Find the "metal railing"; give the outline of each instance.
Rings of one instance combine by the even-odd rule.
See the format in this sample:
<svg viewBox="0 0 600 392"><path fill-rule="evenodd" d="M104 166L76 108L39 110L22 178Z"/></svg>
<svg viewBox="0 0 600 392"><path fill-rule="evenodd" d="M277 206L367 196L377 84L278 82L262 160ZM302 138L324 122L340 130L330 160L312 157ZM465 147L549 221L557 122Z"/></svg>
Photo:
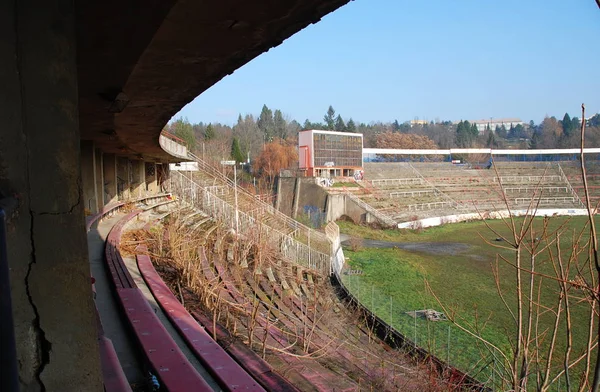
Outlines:
<svg viewBox="0 0 600 392"><path fill-rule="evenodd" d="M403 191L391 192L390 191L389 196L391 198L410 197L425 196L423 195L437 194L436 190L432 189L428 190Z"/></svg>
<svg viewBox="0 0 600 392"><path fill-rule="evenodd" d="M386 225L393 227L397 226L397 222L390 216L379 211L368 204L355 195L351 193L346 193L345 196L349 198L356 203L359 207L363 208L366 212L374 216L377 220Z"/></svg>
<svg viewBox="0 0 600 392"><path fill-rule="evenodd" d="M500 182L501 184L510 183L526 183L537 182L541 183L554 182L556 181L561 182L563 178L559 175L546 175L544 176L508 176L494 177L492 182Z"/></svg>
<svg viewBox="0 0 600 392"><path fill-rule="evenodd" d="M539 205L547 205L557 203L575 203L575 197L553 197L551 198L545 198L535 199L533 202L534 205L539 202ZM532 199L533 198L515 198L515 204L528 204L532 202Z"/></svg>
<svg viewBox="0 0 600 392"><path fill-rule="evenodd" d="M561 163L557 163L557 166L560 174L564 182L566 183L569 190L572 195L578 200L578 205L579 203L582 208L586 208L585 204L579 195L576 193L567 177L562 168L560 164Z"/></svg>
<svg viewBox="0 0 600 392"><path fill-rule="evenodd" d="M371 185L376 186L400 185L413 185L415 184L422 185L424 182L422 178L417 177L415 178L408 178L386 179L376 179L370 180Z"/></svg>
<svg viewBox="0 0 600 392"><path fill-rule="evenodd" d="M566 187L511 187L507 187L503 189L507 193L528 193L539 192L560 193L568 193L568 188Z"/></svg>
<svg viewBox="0 0 600 392"><path fill-rule="evenodd" d="M266 224L265 219L269 212L267 208L256 208L251 211L242 211L231 204L220 196L213 193L207 188L200 185L180 172L171 172L171 191L184 201L200 209L211 216L216 217L231 228L235 228L237 218L239 230L239 235L245 236L256 235L258 230L261 236L272 246L280 251L283 258L326 275L331 274L331 246L329 241L326 242L328 253L324 253L311 247L311 241L316 242L320 239L313 238L314 230L307 230L307 244L303 243L289 234L284 233ZM326 239L325 234L319 233Z"/></svg>
<svg viewBox="0 0 600 392"><path fill-rule="evenodd" d="M301 236L310 237L315 240L327 242L327 238L324 233L315 230L291 218L278 210L270 204L263 201L258 196L251 193L242 187L238 187L238 195L241 197L251 198L253 204L253 208L259 208L294 230L296 236ZM219 170L188 151L188 157L198 163L199 170L212 177L217 181L223 184L227 185L233 189L236 186L233 181Z"/></svg>
<svg viewBox="0 0 600 392"><path fill-rule="evenodd" d="M420 211L436 209L441 208L451 207L455 207L455 204L452 202L447 202L443 201L445 202L438 202L424 203L407 205L408 210L411 211Z"/></svg>
<svg viewBox="0 0 600 392"><path fill-rule="evenodd" d="M435 190L438 195L445 199L448 204L449 205L455 208L459 208L458 204L455 200L439 189L432 183L425 178L413 165L409 163L410 166L413 170L416 176L420 177L424 182L425 184L429 185L429 187Z"/></svg>

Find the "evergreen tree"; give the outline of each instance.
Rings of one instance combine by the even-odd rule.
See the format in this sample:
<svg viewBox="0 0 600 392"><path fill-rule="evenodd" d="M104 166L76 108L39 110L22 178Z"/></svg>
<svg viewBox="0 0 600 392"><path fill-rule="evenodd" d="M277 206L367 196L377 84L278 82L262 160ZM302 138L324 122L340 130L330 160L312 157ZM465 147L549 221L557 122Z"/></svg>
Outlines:
<svg viewBox="0 0 600 392"><path fill-rule="evenodd" d="M405 133L409 133L411 129L411 127L409 123L405 122L401 124L400 123L399 130L400 132Z"/></svg>
<svg viewBox="0 0 600 392"><path fill-rule="evenodd" d="M509 132L508 137L512 139L526 138L527 136L525 129L522 124L517 124L515 127L511 127L511 129Z"/></svg>
<svg viewBox="0 0 600 392"><path fill-rule="evenodd" d="M350 119L346 125L346 128L348 132L356 132L356 126L351 117Z"/></svg>
<svg viewBox="0 0 600 392"><path fill-rule="evenodd" d="M302 126L295 120L291 120L287 125L287 133L289 137L290 135L294 137L298 135L297 134L302 128Z"/></svg>
<svg viewBox="0 0 600 392"><path fill-rule="evenodd" d="M313 129L313 125L307 118L302 126L303 130L309 130Z"/></svg>
<svg viewBox="0 0 600 392"><path fill-rule="evenodd" d="M573 117L571 121L572 132L574 133L578 133L579 132L581 127L581 123L578 117Z"/></svg>
<svg viewBox="0 0 600 392"><path fill-rule="evenodd" d="M347 128L345 123L341 116L338 113L338 115L336 118L334 127L335 131L342 132L346 132Z"/></svg>
<svg viewBox="0 0 600 392"><path fill-rule="evenodd" d="M396 132L400 131L401 128L399 123L397 119L396 118L392 124L392 128L394 132Z"/></svg>
<svg viewBox="0 0 600 392"><path fill-rule="evenodd" d="M243 162L247 159L244 153L241 148L239 141L237 137L234 137L232 142L231 151L231 157L237 162Z"/></svg>
<svg viewBox="0 0 600 392"><path fill-rule="evenodd" d="M496 126L495 132L497 136L503 139L506 139L508 135L508 133L504 125L500 126Z"/></svg>
<svg viewBox="0 0 600 392"><path fill-rule="evenodd" d="M324 121L326 126L328 130L334 130L335 126L335 111L331 105L330 105L326 114L324 117Z"/></svg>
<svg viewBox="0 0 600 392"><path fill-rule="evenodd" d="M486 143L486 146L489 148L494 148L498 146L498 142L496 139L495 133L488 129L486 132L488 135Z"/></svg>
<svg viewBox="0 0 600 392"><path fill-rule="evenodd" d="M572 121L568 113L565 113L565 114L562 121L563 133L566 137L570 137L572 135L573 131Z"/></svg>
<svg viewBox="0 0 600 392"><path fill-rule="evenodd" d="M194 150L196 145L196 141L193 128L191 123L186 119L179 118L173 123L171 125L170 129L173 134L178 137L185 141L185 143L190 151Z"/></svg>
<svg viewBox="0 0 600 392"><path fill-rule="evenodd" d="M284 140L287 138L287 124L283 116L282 112L278 109L274 111L274 136Z"/></svg>
<svg viewBox="0 0 600 392"><path fill-rule="evenodd" d="M213 126L209 123L206 128L204 135L204 140L207 141L213 140L216 136Z"/></svg>
<svg viewBox="0 0 600 392"><path fill-rule="evenodd" d="M541 137L540 132L536 131L534 131L533 135L530 141L530 148L532 149L536 149L540 148L540 141Z"/></svg>
<svg viewBox="0 0 600 392"><path fill-rule="evenodd" d="M264 104L261 113L258 119L257 124L259 128L264 134L264 138L268 143L273 139L275 132L274 127L275 129L274 123L273 114L271 110Z"/></svg>
<svg viewBox="0 0 600 392"><path fill-rule="evenodd" d="M478 135L478 131L475 124L471 124L467 121L460 121L457 126L456 133L456 143L458 147L468 148L472 146L474 141Z"/></svg>

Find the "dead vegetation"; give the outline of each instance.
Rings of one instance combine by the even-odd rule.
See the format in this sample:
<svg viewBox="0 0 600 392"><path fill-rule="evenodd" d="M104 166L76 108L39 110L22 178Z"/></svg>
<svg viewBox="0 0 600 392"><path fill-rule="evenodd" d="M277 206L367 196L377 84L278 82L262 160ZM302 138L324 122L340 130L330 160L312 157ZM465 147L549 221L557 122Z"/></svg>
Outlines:
<svg viewBox="0 0 600 392"><path fill-rule="evenodd" d="M122 251L134 253L140 243L145 242L158 271L174 293L189 310L202 312L212 320L214 332L217 324L224 326L234 338L242 341L270 363L278 372L295 383L301 390L330 390L334 384L337 390L430 391L455 390L446 380L427 364L417 365L406 356L384 345L374 334L361 314L348 308L337 299L328 278L282 259L278 250L273 248L261 230L250 230L246 236L240 237L217 222L210 220L199 226L172 215L165 226L148 230L129 231L124 237Z"/></svg>

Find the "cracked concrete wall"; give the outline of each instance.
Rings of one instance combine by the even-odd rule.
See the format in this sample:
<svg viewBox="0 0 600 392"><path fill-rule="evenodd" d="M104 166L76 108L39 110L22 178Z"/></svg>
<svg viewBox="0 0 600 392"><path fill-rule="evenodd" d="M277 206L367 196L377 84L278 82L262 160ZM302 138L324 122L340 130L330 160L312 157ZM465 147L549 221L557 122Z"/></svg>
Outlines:
<svg viewBox="0 0 600 392"><path fill-rule="evenodd" d="M104 201L103 194L104 196L103 187L104 180L103 175L103 154L100 149L96 148L95 151L95 174L96 182L95 186L97 203L97 209L100 210L104 205Z"/></svg>
<svg viewBox="0 0 600 392"><path fill-rule="evenodd" d="M117 157L117 186L118 200L128 200L130 197L130 165L129 160L125 157Z"/></svg>
<svg viewBox="0 0 600 392"><path fill-rule="evenodd" d="M106 204L118 201L117 186L117 169L116 158L115 154L103 154L103 177L104 185L103 189L105 205Z"/></svg>
<svg viewBox="0 0 600 392"><path fill-rule="evenodd" d="M95 153L93 141L80 141L81 157L81 171L83 195L84 209L89 213L94 214L98 212L97 203L96 177L95 158Z"/></svg>
<svg viewBox="0 0 600 392"><path fill-rule="evenodd" d="M18 207L8 218L8 251L21 391L102 391L102 385L94 310L92 297L83 212L79 148L77 81L74 26L74 3L68 0L31 1L31 0L0 2L0 116L4 128L0 135L0 197L10 196L18 199Z"/></svg>

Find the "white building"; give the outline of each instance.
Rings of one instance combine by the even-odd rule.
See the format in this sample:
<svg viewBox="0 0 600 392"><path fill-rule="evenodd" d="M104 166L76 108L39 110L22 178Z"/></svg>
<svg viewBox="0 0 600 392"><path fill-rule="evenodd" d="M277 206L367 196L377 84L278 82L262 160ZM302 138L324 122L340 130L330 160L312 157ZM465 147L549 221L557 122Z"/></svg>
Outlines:
<svg viewBox="0 0 600 392"><path fill-rule="evenodd" d="M504 126L507 131L512 127L516 127L518 125L524 125L524 123L521 119L517 118L489 118L491 119L469 121L469 123L476 125L480 135L481 134L484 133L487 128L491 129L492 131L496 129L496 127L500 127L500 128Z"/></svg>

